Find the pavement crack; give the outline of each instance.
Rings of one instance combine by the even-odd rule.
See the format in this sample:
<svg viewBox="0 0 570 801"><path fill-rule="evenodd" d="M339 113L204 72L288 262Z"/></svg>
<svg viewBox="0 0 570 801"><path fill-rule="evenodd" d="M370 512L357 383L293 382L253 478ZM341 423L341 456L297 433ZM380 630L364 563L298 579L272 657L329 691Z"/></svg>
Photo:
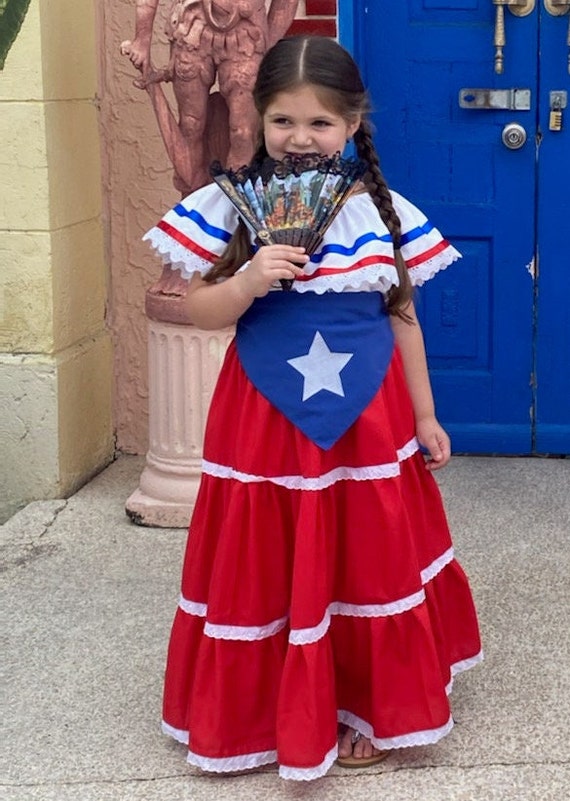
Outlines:
<svg viewBox="0 0 570 801"><path fill-rule="evenodd" d="M12 568L26 567L40 557L51 555L61 547L59 542L50 540L49 534L62 511L68 507L68 501L64 499L33 502L19 512L2 526L2 540L0 548L0 573L6 572Z"/></svg>
<svg viewBox="0 0 570 801"><path fill-rule="evenodd" d="M185 772L146 777L102 778L53 781L46 780L34 782L14 783L0 783L0 787L34 788L41 787L105 786L119 786L132 783L149 784L155 782L183 779L212 779L211 773L191 773ZM386 765L384 770L372 771L366 771L363 776L378 776L415 771L433 771L448 770L467 771L480 769L534 767L564 767L570 764L569 760L548 760L528 761L520 760L518 761L507 761L485 762L462 765L444 763L436 765L405 765L390 767ZM343 780L354 782L354 772L349 775L335 773L322 776L323 780L336 782ZM242 775L259 776L264 775L278 777L277 770L267 770L253 769ZM229 778L220 773L216 778Z"/></svg>
<svg viewBox="0 0 570 801"><path fill-rule="evenodd" d="M185 779L193 775L186 773L179 773L175 774L166 774L161 776L149 777L128 777L116 779L107 779L103 778L97 779L60 780L60 781L41 780L34 782L20 782L10 783L0 782L0 787L23 788L54 787L95 786L105 786L122 785L130 783L149 783L166 780Z"/></svg>
<svg viewBox="0 0 570 801"><path fill-rule="evenodd" d="M52 527L55 523L61 512L67 508L68 502L66 499L61 499L62 505L56 508L53 512L50 520L46 521L44 524L43 530L39 531L38 538L43 537Z"/></svg>

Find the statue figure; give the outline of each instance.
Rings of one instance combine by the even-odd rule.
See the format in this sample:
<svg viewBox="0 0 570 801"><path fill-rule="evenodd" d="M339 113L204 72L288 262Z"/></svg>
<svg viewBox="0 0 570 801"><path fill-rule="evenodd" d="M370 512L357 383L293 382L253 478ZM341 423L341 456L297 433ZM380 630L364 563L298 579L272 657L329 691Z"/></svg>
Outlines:
<svg viewBox="0 0 570 801"><path fill-rule="evenodd" d="M156 69L150 60L153 28L159 0L136 0L135 38L121 43L121 51L142 74L134 83L149 94L168 155L174 167L174 184L183 196L209 182L209 164L216 159L227 165L238 167L248 162L253 152L257 130L257 117L251 94L259 64L265 51L286 33L296 13L299 0L193 0L172 0L166 30L170 45L170 57L167 67ZM186 322L181 304L175 302L185 296L186 284L178 272L166 265L159 280L146 293L146 312L149 317L170 322ZM178 113L174 113L161 86L162 82L172 82ZM219 91L212 91L217 80Z"/></svg>
<svg viewBox="0 0 570 801"><path fill-rule="evenodd" d="M166 30L170 45L170 59L167 67L155 69L151 61L151 46L153 27L159 0L136 0L135 39L121 43L121 51L142 74L134 84L149 93L167 151L175 170L174 185L185 195L210 181L208 167L214 158L236 167L248 162L252 154L256 133L256 116L251 93L260 61L266 50L285 34L294 17L299 0L272 0L267 11L265 0L172 0ZM178 112L177 120L159 84L172 81ZM217 79L219 92L211 92Z"/></svg>

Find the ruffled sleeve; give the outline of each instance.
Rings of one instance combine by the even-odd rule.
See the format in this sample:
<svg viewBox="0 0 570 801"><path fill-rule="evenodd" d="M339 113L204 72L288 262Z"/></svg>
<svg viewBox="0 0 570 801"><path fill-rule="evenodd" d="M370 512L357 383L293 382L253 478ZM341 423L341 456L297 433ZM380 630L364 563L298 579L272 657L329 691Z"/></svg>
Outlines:
<svg viewBox="0 0 570 801"><path fill-rule="evenodd" d="M399 282L395 263L392 239L371 198L367 193L360 193L349 199L326 233L322 244L305 268L305 274L294 281L293 288L300 292L312 291L320 293L327 291L387 291ZM401 253L408 267L412 284L420 285L460 257L459 253L411 202L396 192L392 192L393 204L402 224Z"/></svg>
<svg viewBox="0 0 570 801"><path fill-rule="evenodd" d="M186 197L164 215L158 223L143 236L159 254L164 262L181 271L182 278L190 278L195 271L202 275L206 274L226 248L231 237L237 226L238 214L231 203L216 184L209 184Z"/></svg>
<svg viewBox="0 0 570 801"><path fill-rule="evenodd" d="M398 193L391 191L393 203L402 225L401 252L407 265L412 285L420 285L461 257L460 253L444 238L440 232L415 205Z"/></svg>

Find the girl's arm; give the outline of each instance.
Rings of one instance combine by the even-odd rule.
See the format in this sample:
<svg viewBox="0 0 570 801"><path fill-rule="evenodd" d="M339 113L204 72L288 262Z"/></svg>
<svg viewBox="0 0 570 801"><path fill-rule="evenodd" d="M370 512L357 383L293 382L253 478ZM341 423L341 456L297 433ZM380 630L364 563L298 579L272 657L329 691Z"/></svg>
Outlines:
<svg viewBox="0 0 570 801"><path fill-rule="evenodd" d="M411 324L395 316L390 317L395 339L401 353L407 385L411 397L416 423L416 435L421 445L428 449L431 459L425 465L431 470L439 469L448 463L451 455L450 439L435 417L435 409L427 365L423 335L413 304L412 302L404 311L413 319Z"/></svg>
<svg viewBox="0 0 570 801"><path fill-rule="evenodd" d="M280 279L293 279L304 272L301 266L309 260L303 248L281 245L272 245L259 248L246 269L217 284L205 282L197 273L193 276L189 284L185 302L188 317L194 325L205 330L219 329L235 324L238 319L249 307L255 298L265 296L274 282Z"/></svg>

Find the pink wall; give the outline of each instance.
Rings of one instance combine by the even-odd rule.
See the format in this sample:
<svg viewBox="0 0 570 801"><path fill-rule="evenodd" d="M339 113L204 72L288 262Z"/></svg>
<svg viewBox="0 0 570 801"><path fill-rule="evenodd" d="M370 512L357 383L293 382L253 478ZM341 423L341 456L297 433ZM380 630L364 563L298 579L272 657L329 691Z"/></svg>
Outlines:
<svg viewBox="0 0 570 801"><path fill-rule="evenodd" d="M115 348L115 388L114 407L117 447L124 452L145 454L148 444L147 332L144 305L145 290L161 275L160 263L140 237L180 197L172 185L172 172L146 93L132 86L135 72L128 59L120 55L120 43L134 35L135 0L103 0L98 6L101 62L100 68L101 133L103 145L103 175L107 261L110 266L108 319L113 332ZM301 0L299 6L300 18L294 24L294 31L335 35L334 0ZM155 23L157 45L152 53L155 66L163 66L169 57L164 35L164 15L171 3L163 1Z"/></svg>
<svg viewBox="0 0 570 801"><path fill-rule="evenodd" d="M115 388L114 407L117 447L126 452L145 453L148 443L147 332L144 310L144 292L160 274L160 264L141 240L143 234L179 196L171 183L171 170L147 95L132 85L136 72L126 57L120 55L120 45L123 40L132 38L134 33L135 0L103 0L101 58L101 117L103 148L103 180L104 184L108 263L110 267L109 320L113 333L115 348ZM154 61L161 64L168 59L168 50L155 48ZM165 26L157 14L156 31L161 34Z"/></svg>

